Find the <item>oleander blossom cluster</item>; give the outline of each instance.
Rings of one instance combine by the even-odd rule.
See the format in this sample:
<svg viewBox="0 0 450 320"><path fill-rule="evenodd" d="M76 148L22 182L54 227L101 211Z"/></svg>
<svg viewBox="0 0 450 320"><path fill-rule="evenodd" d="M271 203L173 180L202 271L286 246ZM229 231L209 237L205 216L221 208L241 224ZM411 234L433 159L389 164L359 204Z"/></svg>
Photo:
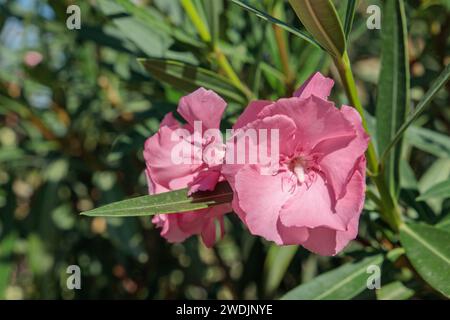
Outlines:
<svg viewBox="0 0 450 320"><path fill-rule="evenodd" d="M226 107L225 101L212 91L201 88L181 99L177 111L186 120L186 124L180 124L170 113L165 117L158 132L146 141L144 153L150 195L188 187L191 194L201 190L213 190L218 182L226 180L233 190L233 203L196 211L154 216L153 221L161 230L161 235L171 242L180 242L193 235L201 235L206 246L211 247L224 233L223 214L235 212L253 235L260 236L279 245L301 245L311 251L321 255L336 255L357 235L359 219L364 204L366 163L364 154L368 145L369 138L364 131L359 114L349 106L337 107L327 99L335 82L317 73L312 76L289 98L283 98L276 101L257 100L250 103L239 117L233 127L235 134L230 137L224 146L207 138L195 139L194 121L201 121L204 130L219 128L222 115ZM274 148L272 140L251 139L239 133L248 130L275 130L278 135L277 156L276 163L241 163L223 161L211 163L202 159L202 152L214 143L224 150L223 159L234 158L227 153L237 150L236 146L243 143L246 154L257 153L260 148L267 150ZM183 129L183 143L193 145L190 164L173 164L171 152L177 142L172 139L174 131Z"/></svg>

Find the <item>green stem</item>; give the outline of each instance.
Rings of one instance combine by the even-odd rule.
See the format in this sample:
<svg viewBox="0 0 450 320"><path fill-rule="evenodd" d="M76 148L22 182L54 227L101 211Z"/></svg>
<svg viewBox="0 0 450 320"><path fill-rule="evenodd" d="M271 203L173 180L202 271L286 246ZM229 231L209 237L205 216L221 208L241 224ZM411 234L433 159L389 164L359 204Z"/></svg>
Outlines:
<svg viewBox="0 0 450 320"><path fill-rule="evenodd" d="M289 45L286 36L285 31L276 24L272 24L273 29L279 53L285 79L285 83L287 90L289 96L291 96L294 90L294 75L290 67L289 49ZM284 19L284 8L282 2L277 2L274 6L272 10L272 15L277 18Z"/></svg>
<svg viewBox="0 0 450 320"><path fill-rule="evenodd" d="M216 58L216 60L219 66L233 84L235 86L241 90L246 96L249 101L253 99L253 95L250 89L244 84L243 84L238 76L235 72L225 55L218 47L214 47L214 51Z"/></svg>
<svg viewBox="0 0 450 320"><path fill-rule="evenodd" d="M234 70L231 65L227 58L220 48L216 45L212 44L212 38L208 27L202 19L195 6L191 0L181 0L181 3L187 14L190 19L194 25L200 37L204 42L208 44L211 49L220 68L230 80L232 84L242 91L246 96L248 100L251 100L253 95L249 88L244 84L242 82L239 77Z"/></svg>
<svg viewBox="0 0 450 320"><path fill-rule="evenodd" d="M393 230L397 231L402 222L401 217L400 210L396 200L390 193L383 175L380 171L378 160L373 143L370 141L366 154L368 163L369 175L373 181L377 188L381 199L380 210L382 218L390 225ZM347 96L352 106L354 106L361 116L364 129L369 132L366 120L364 114L364 110L358 96L355 81L353 75L349 58L346 51L342 57L334 57L334 61L339 73Z"/></svg>
<svg viewBox="0 0 450 320"><path fill-rule="evenodd" d="M351 68L347 52L346 54L345 52L343 58L334 58L335 64L339 72L346 94L352 106L355 107L361 116L364 129L369 132L366 120L364 116L364 111L361 103L358 96L355 82ZM375 150L372 142L370 140L367 152L367 156L368 166L370 171L372 175L377 175L378 169L378 162Z"/></svg>
<svg viewBox="0 0 450 320"><path fill-rule="evenodd" d="M204 42L209 43L211 42L211 35L207 26L199 15L195 6L192 2L191 0L181 0L181 3L187 14L197 30L200 36L200 37Z"/></svg>

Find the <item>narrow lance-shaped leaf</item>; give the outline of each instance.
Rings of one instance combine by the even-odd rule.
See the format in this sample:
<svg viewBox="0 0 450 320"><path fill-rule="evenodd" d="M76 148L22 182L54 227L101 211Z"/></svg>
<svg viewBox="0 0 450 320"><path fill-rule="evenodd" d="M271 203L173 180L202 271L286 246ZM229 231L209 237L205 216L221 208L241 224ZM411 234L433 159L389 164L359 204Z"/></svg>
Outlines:
<svg viewBox="0 0 450 320"><path fill-rule="evenodd" d="M289 2L293 8L302 23L308 31L313 35L314 39L334 57L342 57L346 49L346 43L343 29L337 12L333 4L330 0L289 0Z"/></svg>
<svg viewBox="0 0 450 320"><path fill-rule="evenodd" d="M264 270L264 292L266 296L270 296L276 291L280 284L299 247L294 245L292 246L285 246L271 245L265 261Z"/></svg>
<svg viewBox="0 0 450 320"><path fill-rule="evenodd" d="M442 229L431 226L411 223L402 225L400 229L400 241L406 251L407 256L416 270L424 280L447 297L450 297L450 233Z"/></svg>
<svg viewBox="0 0 450 320"><path fill-rule="evenodd" d="M270 22L277 25L281 28L299 37L320 48L322 48L320 44L309 34L290 25L272 16L271 15L256 8L244 1L238 0L231 0L232 2L246 10L262 19Z"/></svg>
<svg viewBox="0 0 450 320"><path fill-rule="evenodd" d="M424 128L411 125L405 132L405 141L412 146L416 147L418 149L429 153L439 158L450 158L450 137L447 135L439 132Z"/></svg>
<svg viewBox="0 0 450 320"><path fill-rule="evenodd" d="M357 263L346 264L340 267L321 275L306 283L292 290L282 297L282 299L291 300L289 299L312 300L344 300L353 298L367 288L367 279L369 275L368 271L374 272L367 268L372 265L376 266L380 266L383 260L383 255L374 255L376 256L368 257Z"/></svg>
<svg viewBox="0 0 450 320"><path fill-rule="evenodd" d="M344 33L347 40L352 29L355 13L357 7L358 1L359 0L348 0L346 11L346 14L344 26Z"/></svg>
<svg viewBox="0 0 450 320"><path fill-rule="evenodd" d="M441 198L445 199L450 198L450 180L446 180L433 186L429 189L420 195L416 200L418 201L425 200L431 198Z"/></svg>
<svg viewBox="0 0 450 320"><path fill-rule="evenodd" d="M414 295L414 290L411 289L402 284L400 281L396 281L391 283L384 285L376 292L378 301L379 300L406 300L410 298Z"/></svg>
<svg viewBox="0 0 450 320"><path fill-rule="evenodd" d="M382 64L378 87L378 96L376 109L378 149L381 155L386 149L398 130L404 122L409 102L409 71L407 47L406 43L407 39L406 20L403 0L384 1L382 39ZM401 150L401 143L384 164L385 175L388 182L390 191L394 195L399 184L399 161Z"/></svg>
<svg viewBox="0 0 450 320"><path fill-rule="evenodd" d="M88 211L80 213L83 215L92 216L122 217L139 216L144 216L160 214L167 214L204 209L218 205L231 202L233 195L230 186L225 182L220 182L213 191L198 192L188 197L188 188L152 195L143 196L117 202L110 204Z"/></svg>
<svg viewBox="0 0 450 320"><path fill-rule="evenodd" d="M448 64L438 77L434 80L429 89L420 101L414 111L409 115L407 119L398 130L393 138L385 150L382 156L382 161L388 158L389 153L392 149L401 139L403 135L408 128L423 112L429 105L432 100L439 91L447 82L450 78L450 64ZM450 149L447 148L447 152L450 152Z"/></svg>
<svg viewBox="0 0 450 320"><path fill-rule="evenodd" d="M178 89L188 92L193 91L199 87L204 87L214 91L223 97L231 99L241 104L245 104L247 100L241 90L235 87L229 80L214 72L209 70L187 64L179 61L153 58L155 59L137 59L152 76L161 81L168 83Z"/></svg>

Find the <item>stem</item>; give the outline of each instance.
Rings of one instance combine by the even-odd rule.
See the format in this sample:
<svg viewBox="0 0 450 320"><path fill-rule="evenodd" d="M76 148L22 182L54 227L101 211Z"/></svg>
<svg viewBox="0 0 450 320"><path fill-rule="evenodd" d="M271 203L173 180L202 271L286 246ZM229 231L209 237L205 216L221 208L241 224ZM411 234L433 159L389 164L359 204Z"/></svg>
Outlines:
<svg viewBox="0 0 450 320"><path fill-rule="evenodd" d="M394 231L398 231L399 227L402 223L400 211L396 200L391 194L388 188L383 174L380 170L376 153L372 141L369 141L369 145L366 153L367 157L369 171L369 175L376 186L380 195L381 201L379 204L381 216L390 226ZM347 96L350 102L350 104L354 106L361 116L363 126L367 133L369 133L367 123L364 114L364 110L358 96L355 81L353 75L349 58L346 51L341 59L341 57L334 57L334 61L340 76Z"/></svg>
<svg viewBox="0 0 450 320"><path fill-rule="evenodd" d="M204 42L208 44L215 57L218 64L221 69L229 79L231 83L243 92L250 101L253 96L249 88L244 84L242 82L232 67L227 58L220 48L216 45L212 43L212 38L208 26L204 22L198 12L195 6L191 0L181 0L181 3L187 14L190 19L194 25L200 37Z"/></svg>
<svg viewBox="0 0 450 320"><path fill-rule="evenodd" d="M367 133L369 132L366 120L364 116L364 111L361 103L358 96L355 82L351 68L349 59L347 53L344 53L343 59L339 58L333 58L339 73L347 96L352 106L355 107L361 116L363 126ZM378 171L378 162L375 150L372 141L369 141L369 144L367 152L367 156L368 166L371 174L376 175Z"/></svg>
<svg viewBox="0 0 450 320"><path fill-rule="evenodd" d="M289 60L289 49L286 37L285 31L276 24L272 24L272 28L274 32L275 38L280 56L280 58L285 78L285 83L288 92L288 96L290 96L294 90L293 85L294 80L294 76L291 70ZM279 5L283 3L277 3L274 7L272 11L272 15L277 18L283 19L283 7Z"/></svg>
<svg viewBox="0 0 450 320"><path fill-rule="evenodd" d="M233 69L231 65L225 55L220 49L217 45L214 49L215 57L216 55L216 60L218 64L221 69L226 75L232 83L235 86L241 90L246 96L248 100L251 100L253 96L252 92L250 90L246 85L242 83L240 79Z"/></svg>
<svg viewBox="0 0 450 320"><path fill-rule="evenodd" d="M204 42L209 43L211 42L211 35L207 26L199 15L195 6L192 2L191 0L181 0L181 3L190 19L199 33L200 37Z"/></svg>

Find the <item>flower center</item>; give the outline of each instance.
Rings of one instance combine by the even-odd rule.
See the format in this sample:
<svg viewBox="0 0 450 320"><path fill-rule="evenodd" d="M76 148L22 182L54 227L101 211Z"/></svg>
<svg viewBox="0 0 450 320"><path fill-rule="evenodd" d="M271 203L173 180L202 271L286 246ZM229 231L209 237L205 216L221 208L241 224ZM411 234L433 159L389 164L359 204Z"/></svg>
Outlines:
<svg viewBox="0 0 450 320"><path fill-rule="evenodd" d="M294 175L296 176L298 185L302 185L304 182L309 187L316 177L315 170L317 166L314 157L303 156L299 156L292 160L289 165L289 168Z"/></svg>
<svg viewBox="0 0 450 320"><path fill-rule="evenodd" d="M305 161L301 158L298 158L294 160L292 165L293 167L293 171L297 177L297 178L300 183L304 183L306 179L307 169Z"/></svg>

